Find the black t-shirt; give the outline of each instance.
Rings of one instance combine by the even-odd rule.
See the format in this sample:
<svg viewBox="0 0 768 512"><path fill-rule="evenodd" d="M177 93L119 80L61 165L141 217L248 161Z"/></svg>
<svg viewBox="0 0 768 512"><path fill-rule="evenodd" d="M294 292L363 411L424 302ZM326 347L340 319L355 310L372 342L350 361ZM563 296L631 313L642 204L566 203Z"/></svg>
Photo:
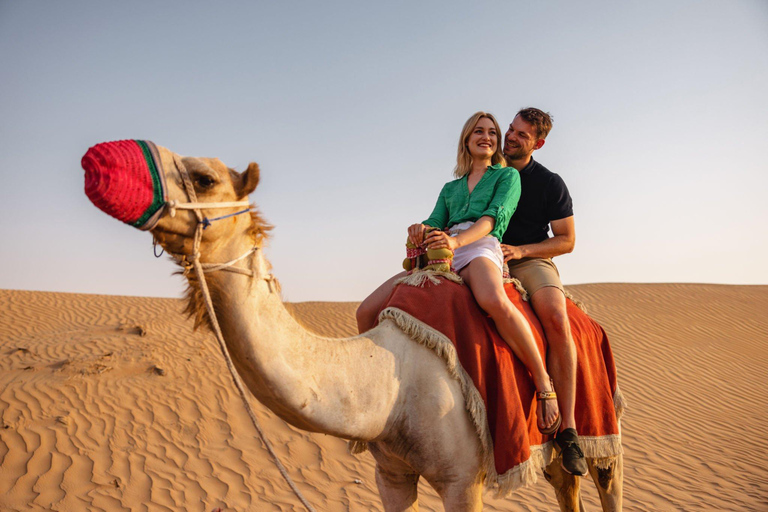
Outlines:
<svg viewBox="0 0 768 512"><path fill-rule="evenodd" d="M524 169L519 170L521 181L521 196L516 210L502 239L502 243L517 246L538 243L549 238L549 222L573 216L572 200L564 182L559 175L550 171L542 165L532 159Z"/></svg>

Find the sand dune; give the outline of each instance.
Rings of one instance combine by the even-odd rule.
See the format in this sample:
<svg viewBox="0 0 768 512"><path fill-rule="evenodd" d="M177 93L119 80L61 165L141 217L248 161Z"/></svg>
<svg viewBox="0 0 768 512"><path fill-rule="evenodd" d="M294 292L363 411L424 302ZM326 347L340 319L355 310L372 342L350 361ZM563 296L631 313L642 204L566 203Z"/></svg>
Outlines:
<svg viewBox="0 0 768 512"><path fill-rule="evenodd" d="M0 510L114 511L132 510L302 510L253 430L212 336L193 332L191 322L182 317L180 300L0 290ZM768 510L768 476L761 442L768 425L768 286L598 284L569 287L610 334L619 371L620 384L630 404L622 425L626 455L625 497L627 510ZM343 440L301 432L287 425L253 400L259 419L299 487L318 510L380 510L371 455L350 456ZM355 303L315 303L288 304L289 309L306 327L328 336L353 335ZM557 510L553 494L543 478L536 486L522 490L506 500L485 499L486 510ZM441 510L436 494L424 483L420 488L422 510ZM583 487L588 510L599 510L596 493L587 479Z"/></svg>

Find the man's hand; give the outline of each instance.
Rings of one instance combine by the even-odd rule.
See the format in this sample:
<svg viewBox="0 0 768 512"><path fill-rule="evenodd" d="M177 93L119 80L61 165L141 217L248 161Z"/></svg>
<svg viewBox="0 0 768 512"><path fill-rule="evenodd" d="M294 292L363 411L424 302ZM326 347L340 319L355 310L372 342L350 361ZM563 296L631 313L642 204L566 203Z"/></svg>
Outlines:
<svg viewBox="0 0 768 512"><path fill-rule="evenodd" d="M515 260L519 260L523 258L551 258L568 253L572 252L575 245L575 229L574 216L549 222L554 236L538 243L516 246L501 244L501 248L506 261Z"/></svg>
<svg viewBox="0 0 768 512"><path fill-rule="evenodd" d="M506 262L512 260L520 260L523 256L522 250L517 246L508 245L504 244L501 244L501 249L504 256L504 261Z"/></svg>

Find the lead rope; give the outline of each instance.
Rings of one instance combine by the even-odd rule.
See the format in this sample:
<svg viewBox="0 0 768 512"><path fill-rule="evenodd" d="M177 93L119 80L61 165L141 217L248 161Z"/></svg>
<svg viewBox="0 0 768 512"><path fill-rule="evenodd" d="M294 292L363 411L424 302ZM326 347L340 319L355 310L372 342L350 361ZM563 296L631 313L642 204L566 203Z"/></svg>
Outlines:
<svg viewBox="0 0 768 512"><path fill-rule="evenodd" d="M296 496L309 512L316 512L299 490L289 475L263 431L250 404L241 380L237 374L223 338L212 303L203 270L202 265L199 260L199 248L204 227L203 216L199 207L194 209L198 222L196 229L193 250L191 257L192 264L200 284L205 304L217 341L233 380L253 424L280 472ZM190 199L193 203L197 203L196 194L192 185L185 167L175 155L174 158L177 167L182 175L183 184ZM272 291L271 278L267 280L270 291Z"/></svg>

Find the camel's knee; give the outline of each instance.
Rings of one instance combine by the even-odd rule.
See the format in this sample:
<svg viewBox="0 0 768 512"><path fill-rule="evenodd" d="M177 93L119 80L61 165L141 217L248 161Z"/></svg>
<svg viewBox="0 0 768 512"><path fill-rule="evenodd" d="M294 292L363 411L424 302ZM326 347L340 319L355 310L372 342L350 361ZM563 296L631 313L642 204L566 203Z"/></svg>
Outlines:
<svg viewBox="0 0 768 512"><path fill-rule="evenodd" d="M612 483L614 478L615 470L615 463L611 462L605 467L596 467L595 472L597 477L596 482L599 486L606 490L610 489Z"/></svg>
<svg viewBox="0 0 768 512"><path fill-rule="evenodd" d="M603 507L603 510L612 512L621 510L623 502L623 458L621 454L607 461L596 459L588 459L590 474L597 487Z"/></svg>

